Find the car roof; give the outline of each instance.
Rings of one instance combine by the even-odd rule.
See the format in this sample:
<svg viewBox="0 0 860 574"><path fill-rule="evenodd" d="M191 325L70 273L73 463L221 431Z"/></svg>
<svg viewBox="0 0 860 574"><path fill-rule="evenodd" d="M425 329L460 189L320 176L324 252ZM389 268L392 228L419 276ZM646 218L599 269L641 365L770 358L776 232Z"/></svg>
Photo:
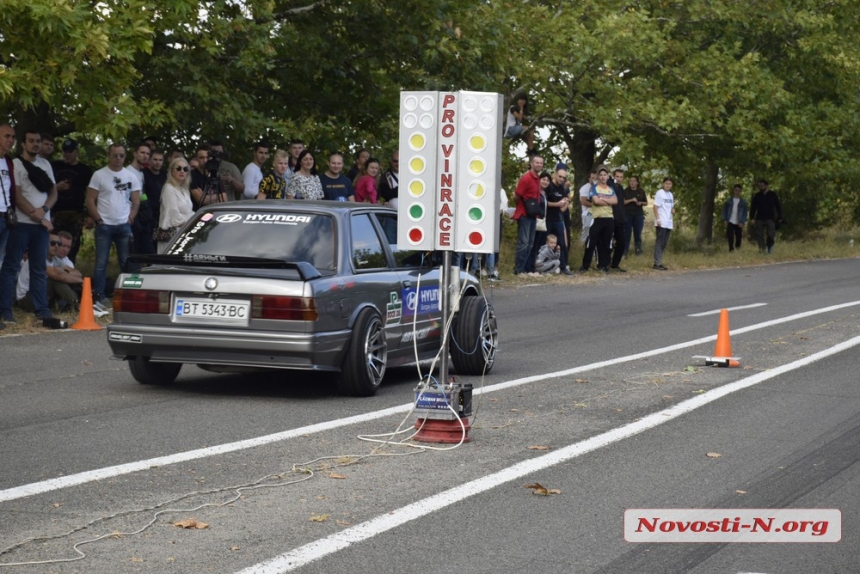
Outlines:
<svg viewBox="0 0 860 574"><path fill-rule="evenodd" d="M368 210L391 213L397 213L394 209L386 206L364 203L321 200L316 201L310 200L279 200L266 199L262 200L249 200L233 201L206 206L205 211L218 212L238 209L268 212L269 211L282 211L286 209L306 211L321 213L337 213L344 215L357 210Z"/></svg>

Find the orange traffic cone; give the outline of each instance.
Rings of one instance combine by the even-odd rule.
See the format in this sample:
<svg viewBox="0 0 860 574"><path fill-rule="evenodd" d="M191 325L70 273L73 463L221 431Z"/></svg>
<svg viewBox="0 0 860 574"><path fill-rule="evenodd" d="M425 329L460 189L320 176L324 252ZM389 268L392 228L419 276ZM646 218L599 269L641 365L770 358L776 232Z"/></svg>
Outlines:
<svg viewBox="0 0 860 574"><path fill-rule="evenodd" d="M79 320L70 328L80 330L101 330L102 326L95 321L92 297L91 288L91 280L88 276L84 278L80 307Z"/></svg>
<svg viewBox="0 0 860 574"><path fill-rule="evenodd" d="M720 318L714 354L714 358L728 358L732 356L730 337L730 333L728 313L728 309L722 309L720 313Z"/></svg>
<svg viewBox="0 0 860 574"><path fill-rule="evenodd" d="M731 347L729 322L727 309L722 309L720 313L720 320L718 328L718 332L713 356L710 357L697 355L692 358L699 359L704 359L707 366L731 367L740 367L739 357L733 357Z"/></svg>
<svg viewBox="0 0 860 574"><path fill-rule="evenodd" d="M740 365L738 358L732 356L728 310L723 308L720 313L720 318L714 354L710 361L706 361L706 364L725 367L739 367Z"/></svg>

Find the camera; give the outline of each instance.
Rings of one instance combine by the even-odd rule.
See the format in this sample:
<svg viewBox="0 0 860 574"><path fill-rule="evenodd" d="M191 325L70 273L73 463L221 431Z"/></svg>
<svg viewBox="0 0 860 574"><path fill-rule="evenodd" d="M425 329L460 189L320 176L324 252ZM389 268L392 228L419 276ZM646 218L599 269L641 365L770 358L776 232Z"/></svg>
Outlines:
<svg viewBox="0 0 860 574"><path fill-rule="evenodd" d="M221 152L210 150L208 153L208 159L205 164L204 167L207 173L207 177L211 178L213 177L217 177L218 171L220 167L222 156Z"/></svg>
<svg viewBox="0 0 860 574"><path fill-rule="evenodd" d="M215 195L214 202L219 202L223 190L221 181L218 173L221 162L221 153L216 151L210 150L208 159L204 165L204 169L206 173L206 178L204 183L203 190L205 195Z"/></svg>

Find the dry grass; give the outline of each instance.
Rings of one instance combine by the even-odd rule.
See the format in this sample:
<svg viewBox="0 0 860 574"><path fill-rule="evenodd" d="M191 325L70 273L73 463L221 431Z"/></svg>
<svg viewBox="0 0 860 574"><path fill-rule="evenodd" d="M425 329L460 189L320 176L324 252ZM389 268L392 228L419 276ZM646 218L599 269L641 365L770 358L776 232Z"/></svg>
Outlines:
<svg viewBox="0 0 860 574"><path fill-rule="evenodd" d="M860 229L840 230L835 229L824 231L804 240L788 241L777 235L773 254L760 254L755 240L744 236L741 249L728 252L728 244L721 232L715 236L712 244L699 247L695 245L695 231L682 227L673 231L669 246L663 256L663 264L669 268L670 272L748 266L791 261L850 258L860 256ZM589 278L599 278L604 276L594 271L572 277L558 275L537 278L525 276L514 276L512 272L516 237L516 225L506 225L501 252L501 264L499 268L503 280L518 284L546 281L576 282ZM611 274L610 277L625 277L631 274L645 274L666 273L652 270L655 235L652 221L643 231L643 256L631 255L622 260L621 267L627 270L627 274ZM573 239L573 248L569 260L571 268L576 271L581 264L583 251L576 232Z"/></svg>

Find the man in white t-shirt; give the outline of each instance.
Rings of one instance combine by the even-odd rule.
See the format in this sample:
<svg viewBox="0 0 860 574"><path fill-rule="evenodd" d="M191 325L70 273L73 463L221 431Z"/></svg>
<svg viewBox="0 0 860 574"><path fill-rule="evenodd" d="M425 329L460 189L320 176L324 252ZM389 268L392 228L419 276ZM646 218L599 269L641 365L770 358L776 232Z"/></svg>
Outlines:
<svg viewBox="0 0 860 574"><path fill-rule="evenodd" d="M65 312L76 310L80 299L78 294L83 279L81 273L72 266L63 262L72 245L72 237L70 233L63 231L65 238L61 238L58 234L51 232L49 250L46 262L46 268L48 279L48 298L51 303L55 302L60 311ZM20 307L29 311L33 311L32 300L29 292L30 288L29 273L29 258L25 256L18 279L16 291L16 299Z"/></svg>
<svg viewBox="0 0 860 574"><path fill-rule="evenodd" d="M137 146L137 147L133 155L133 159L126 168L139 178L141 185L143 185L144 175L143 171L148 166L151 150L148 144L142 143Z"/></svg>
<svg viewBox="0 0 860 574"><path fill-rule="evenodd" d="M129 242L132 234L131 225L138 212L140 201L141 179L124 167L125 149L121 144L111 144L108 150L108 165L95 172L87 190L86 206L89 215L95 223L94 229L96 258L93 280L93 292L94 306L106 309L111 305L105 298L106 273L111 244L115 244L120 268L122 272L126 270L129 251Z"/></svg>
<svg viewBox="0 0 860 574"><path fill-rule="evenodd" d="M243 180L244 184L243 199L256 199L259 192L259 186L263 178L263 173L262 168L269 156L269 146L263 142L259 142L254 145L254 157L252 162L247 165L243 171Z"/></svg>
<svg viewBox="0 0 860 574"><path fill-rule="evenodd" d="M29 269L31 299L36 316L42 319L53 319L47 300L47 285L46 262L49 244L49 231L53 229L50 217L50 210L57 201L57 190L50 162L38 156L41 146L41 137L38 132L32 131L25 133L22 155L14 160L15 196L15 206L18 223L10 232L7 244L6 253L0 273L0 319L7 322L15 322L11 306L15 294L16 280L25 250L30 254L31 262Z"/></svg>
<svg viewBox="0 0 860 574"><path fill-rule="evenodd" d="M662 257L669 240L670 235L673 228L673 216L675 212L674 205L674 198L672 192L673 180L668 177L663 180L663 188L655 194L653 209L655 217L656 237L653 269L658 270L669 270L662 263Z"/></svg>

